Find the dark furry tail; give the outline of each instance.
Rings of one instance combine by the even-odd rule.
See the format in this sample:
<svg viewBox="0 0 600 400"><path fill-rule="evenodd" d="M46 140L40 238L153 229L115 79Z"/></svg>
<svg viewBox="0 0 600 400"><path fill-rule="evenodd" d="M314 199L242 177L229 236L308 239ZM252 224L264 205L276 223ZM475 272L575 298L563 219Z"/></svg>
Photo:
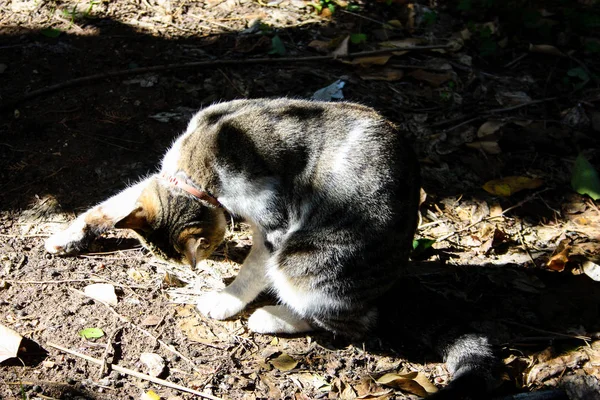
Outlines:
<svg viewBox="0 0 600 400"><path fill-rule="evenodd" d="M444 338L438 347L443 356L449 370L454 375L448 386L428 398L432 400L479 400L490 399L489 394L496 381L493 375L498 363L491 346L486 337L475 334L464 334L452 339Z"/></svg>

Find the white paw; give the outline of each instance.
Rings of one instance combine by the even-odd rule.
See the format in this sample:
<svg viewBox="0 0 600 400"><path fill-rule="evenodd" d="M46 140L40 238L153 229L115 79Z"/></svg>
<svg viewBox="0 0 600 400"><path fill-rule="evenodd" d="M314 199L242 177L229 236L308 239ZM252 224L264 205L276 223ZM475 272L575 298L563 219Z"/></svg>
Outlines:
<svg viewBox="0 0 600 400"><path fill-rule="evenodd" d="M306 321L302 319L284 306L266 306L255 311L248 320L248 326L250 330L259 333L285 333L289 334L312 331L313 327Z"/></svg>
<svg viewBox="0 0 600 400"><path fill-rule="evenodd" d="M197 306L198 310L205 316L220 320L228 318L238 313L244 309L247 303L241 300L237 297L228 293L225 290L220 292L211 292L202 296L198 299Z"/></svg>
<svg viewBox="0 0 600 400"><path fill-rule="evenodd" d="M87 241L85 230L81 227L77 226L77 221L66 230L52 235L45 242L45 248L47 252L54 254L66 254L73 253L85 248Z"/></svg>

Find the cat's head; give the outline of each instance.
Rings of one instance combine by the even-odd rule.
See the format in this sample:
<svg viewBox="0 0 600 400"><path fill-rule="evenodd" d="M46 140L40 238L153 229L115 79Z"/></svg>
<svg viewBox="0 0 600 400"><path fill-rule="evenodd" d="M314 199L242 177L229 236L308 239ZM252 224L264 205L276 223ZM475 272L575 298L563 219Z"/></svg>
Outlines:
<svg viewBox="0 0 600 400"><path fill-rule="evenodd" d="M226 222L222 209L205 204L198 199L178 189L173 188L156 179L152 179L139 197L134 208L130 213L115 224L115 228L128 228L134 230L138 235L143 244L147 248L156 256L166 261L195 266L197 262L208 257L221 242L225 234Z"/></svg>

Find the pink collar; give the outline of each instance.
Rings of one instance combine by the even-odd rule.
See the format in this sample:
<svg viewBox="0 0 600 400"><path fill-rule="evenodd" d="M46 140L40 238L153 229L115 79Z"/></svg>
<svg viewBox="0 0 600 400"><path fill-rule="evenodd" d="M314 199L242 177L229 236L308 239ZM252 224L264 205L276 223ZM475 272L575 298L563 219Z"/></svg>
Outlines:
<svg viewBox="0 0 600 400"><path fill-rule="evenodd" d="M208 193L197 189L173 176L171 176L163 172L160 176L164 179L168 181L172 186L178 187L183 190L190 194L199 199L207 202L212 205L216 207L222 207L222 206L217 199Z"/></svg>

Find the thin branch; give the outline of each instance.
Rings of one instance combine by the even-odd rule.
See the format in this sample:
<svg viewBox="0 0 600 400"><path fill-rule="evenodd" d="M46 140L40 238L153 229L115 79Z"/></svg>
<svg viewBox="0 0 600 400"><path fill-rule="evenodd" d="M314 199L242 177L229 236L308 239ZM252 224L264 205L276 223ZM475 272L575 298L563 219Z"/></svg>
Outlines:
<svg viewBox="0 0 600 400"><path fill-rule="evenodd" d="M354 53L350 53L344 56L334 55L313 56L305 57L294 57L270 58L215 60L181 63L177 63L113 71L86 76L66 81L40 89L32 91L17 99L0 104L0 110L12 107L24 101L41 95L46 94L67 88L97 81L103 79L148 73L182 69L228 66L241 66L261 64L293 64L301 62L305 62L328 61L332 60L371 56L386 54L397 51L413 51L443 49L451 48L451 45L428 45L425 46L399 47Z"/></svg>
<svg viewBox="0 0 600 400"><path fill-rule="evenodd" d="M535 193L516 204L502 211L501 215L486 217L481 219L462 228L449 233L439 238L435 239L435 242L440 242L445 240L449 238L458 233L463 232L481 223L503 217L507 213L512 210L519 207L535 198L540 194L550 189L548 188L542 190Z"/></svg>
<svg viewBox="0 0 600 400"><path fill-rule="evenodd" d="M114 364L109 364L110 368L121 373L139 378L177 390L189 393L194 394L200 397L212 400L222 400L221 398L189 388L158 378ZM50 342L46 342L48 346L83 359L98 365L102 365L104 363L100 360Z"/></svg>

